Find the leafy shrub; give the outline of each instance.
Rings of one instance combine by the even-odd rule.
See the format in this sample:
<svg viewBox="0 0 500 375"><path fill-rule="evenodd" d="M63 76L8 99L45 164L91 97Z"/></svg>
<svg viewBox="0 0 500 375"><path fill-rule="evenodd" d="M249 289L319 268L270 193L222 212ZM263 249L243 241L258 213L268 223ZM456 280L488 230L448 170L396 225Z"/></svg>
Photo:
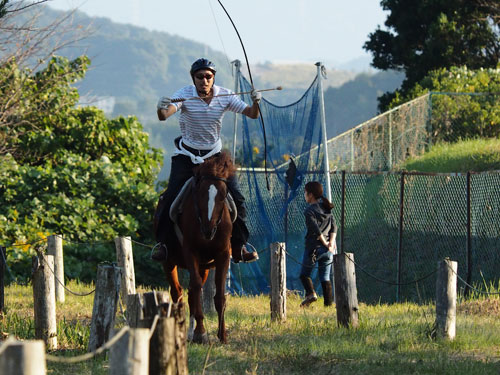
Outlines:
<svg viewBox="0 0 500 375"><path fill-rule="evenodd" d="M475 137L490 138L500 136L500 69L487 69L471 70L464 66L436 70L431 72L409 92L407 96L401 96L400 92L396 92L396 96L389 106L394 107L428 92L432 92L432 130L434 138L438 141L453 141Z"/></svg>

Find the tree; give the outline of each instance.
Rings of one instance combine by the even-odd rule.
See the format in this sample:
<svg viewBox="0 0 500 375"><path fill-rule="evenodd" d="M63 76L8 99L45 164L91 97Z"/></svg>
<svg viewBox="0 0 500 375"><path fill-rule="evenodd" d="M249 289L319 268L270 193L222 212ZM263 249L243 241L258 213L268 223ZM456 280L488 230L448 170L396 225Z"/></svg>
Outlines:
<svg viewBox="0 0 500 375"><path fill-rule="evenodd" d="M13 83L7 86L17 90L21 105L11 113L18 125L3 135L11 153L0 154L0 244L30 243L43 240L48 234L63 234L66 241L73 242L113 241L113 237L127 235L143 242L152 242L152 220L157 197L154 185L162 160L161 152L150 147L148 137L135 117L108 119L101 110L92 107L76 108L78 93L72 84L83 76L89 61L85 56L71 61L61 57L53 57L45 69L33 73L27 69L22 69L13 63L2 68L7 69ZM95 267L99 261L112 260L113 248L101 246L98 252L95 248L68 250L66 260L72 276L87 280L95 274ZM8 260L20 263L19 268L27 263L33 248L20 246L8 253ZM78 273L77 269L87 262L92 262L81 270L84 274ZM33 105L38 111L28 110ZM0 97L8 94L0 93Z"/></svg>
<svg viewBox="0 0 500 375"><path fill-rule="evenodd" d="M363 48L373 54L372 66L384 70L394 69L405 72L406 77L401 88L403 94L432 70L457 66L467 66L472 69L496 67L500 59L500 45L499 4L497 0L381 0L381 6L390 12L385 23L387 30L378 29L370 35ZM379 99L380 109L385 109L394 96L394 93L387 93Z"/></svg>
<svg viewBox="0 0 500 375"><path fill-rule="evenodd" d="M62 66L55 61L50 62L51 69L59 69L59 75L49 74L35 79L31 76L31 72L40 71L58 50L77 41L87 33L87 29L75 28L68 22L71 17L71 13L44 26L38 26L36 23L43 9L40 5L49 0L30 1L18 1L0 0L0 151L0 155L17 152L15 139L32 127L37 127L35 117L50 113L53 109L45 99L52 95L52 100L55 95L54 87L60 84L59 80L67 73L66 80L71 81L81 78L82 71L72 69L65 72L60 70ZM84 70L90 61L81 58L73 61L72 65L80 65ZM55 79L52 82L46 78Z"/></svg>
<svg viewBox="0 0 500 375"><path fill-rule="evenodd" d="M434 141L440 141L453 142L459 139L466 139L478 137L483 138L496 138L500 136L500 69L482 69L472 70L465 67L453 67L449 69L442 68L432 71L412 88L407 91L406 96L401 96L398 91L390 106L395 107L429 92L436 92L432 96L432 114L431 118L432 134Z"/></svg>

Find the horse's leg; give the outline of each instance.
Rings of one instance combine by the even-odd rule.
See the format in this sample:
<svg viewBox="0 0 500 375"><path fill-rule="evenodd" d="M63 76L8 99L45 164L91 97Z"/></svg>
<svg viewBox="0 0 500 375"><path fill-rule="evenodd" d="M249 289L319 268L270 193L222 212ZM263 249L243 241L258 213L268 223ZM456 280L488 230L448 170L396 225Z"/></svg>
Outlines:
<svg viewBox="0 0 500 375"><path fill-rule="evenodd" d="M218 337L221 343L227 343L227 337L226 333L224 316L225 308L225 284L229 265L230 251L229 249L228 251L218 254L216 261L215 281L216 289L216 293L214 297L214 301L215 305L218 315Z"/></svg>
<svg viewBox="0 0 500 375"><path fill-rule="evenodd" d="M206 268L201 269L200 267L200 276L202 280L202 285L203 287L208 277L210 269Z"/></svg>
<svg viewBox="0 0 500 375"><path fill-rule="evenodd" d="M178 303L182 297L182 288L179 282L178 277L177 266L169 262L163 262L163 266L167 281L170 286L170 292L172 299L173 303Z"/></svg>
<svg viewBox="0 0 500 375"><path fill-rule="evenodd" d="M190 311L190 326L188 336L188 340L192 333L192 341L196 343L208 343L208 336L204 327L203 321L204 317L202 309L201 298L202 278L200 275L200 270L199 265L196 259L193 257L189 268L190 276L190 280L188 296L188 300ZM193 332L194 321L196 321L196 326Z"/></svg>

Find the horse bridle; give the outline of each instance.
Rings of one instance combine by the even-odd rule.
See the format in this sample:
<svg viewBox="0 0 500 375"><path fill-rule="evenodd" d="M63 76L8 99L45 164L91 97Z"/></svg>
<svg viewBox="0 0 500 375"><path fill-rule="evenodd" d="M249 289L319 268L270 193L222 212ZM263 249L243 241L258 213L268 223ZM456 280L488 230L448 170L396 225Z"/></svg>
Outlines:
<svg viewBox="0 0 500 375"><path fill-rule="evenodd" d="M195 183L193 189L192 188L193 194L193 199L195 210L196 215L198 219L201 226L202 221L197 199L196 198L196 194L198 185L204 180L208 180L221 181L225 183L226 185L226 197L227 195L229 190L227 187L227 179L215 176L209 175L204 175L200 176L196 176L195 179ZM223 206L220 212L219 217L216 223L216 228L220 224L224 210L224 206Z"/></svg>

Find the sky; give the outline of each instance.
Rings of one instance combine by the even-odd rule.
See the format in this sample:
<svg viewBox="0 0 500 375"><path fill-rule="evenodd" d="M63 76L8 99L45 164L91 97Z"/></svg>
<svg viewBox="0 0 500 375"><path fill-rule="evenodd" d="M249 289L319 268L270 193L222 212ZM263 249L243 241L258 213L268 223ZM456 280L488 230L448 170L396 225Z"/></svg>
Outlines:
<svg viewBox="0 0 500 375"><path fill-rule="evenodd" d="M343 64L355 59L371 56L361 49L369 34L379 26L383 27L387 14L382 9L378 0L221 0L237 27L246 49L250 64L268 62L296 62L313 63L321 60L327 67ZM91 16L105 17L119 23L127 23L153 30L166 32L207 44L212 48L226 54L230 60L237 59L244 61L244 56L235 31L217 0L50 0L48 4L53 8L61 10L71 10L77 8Z"/></svg>

